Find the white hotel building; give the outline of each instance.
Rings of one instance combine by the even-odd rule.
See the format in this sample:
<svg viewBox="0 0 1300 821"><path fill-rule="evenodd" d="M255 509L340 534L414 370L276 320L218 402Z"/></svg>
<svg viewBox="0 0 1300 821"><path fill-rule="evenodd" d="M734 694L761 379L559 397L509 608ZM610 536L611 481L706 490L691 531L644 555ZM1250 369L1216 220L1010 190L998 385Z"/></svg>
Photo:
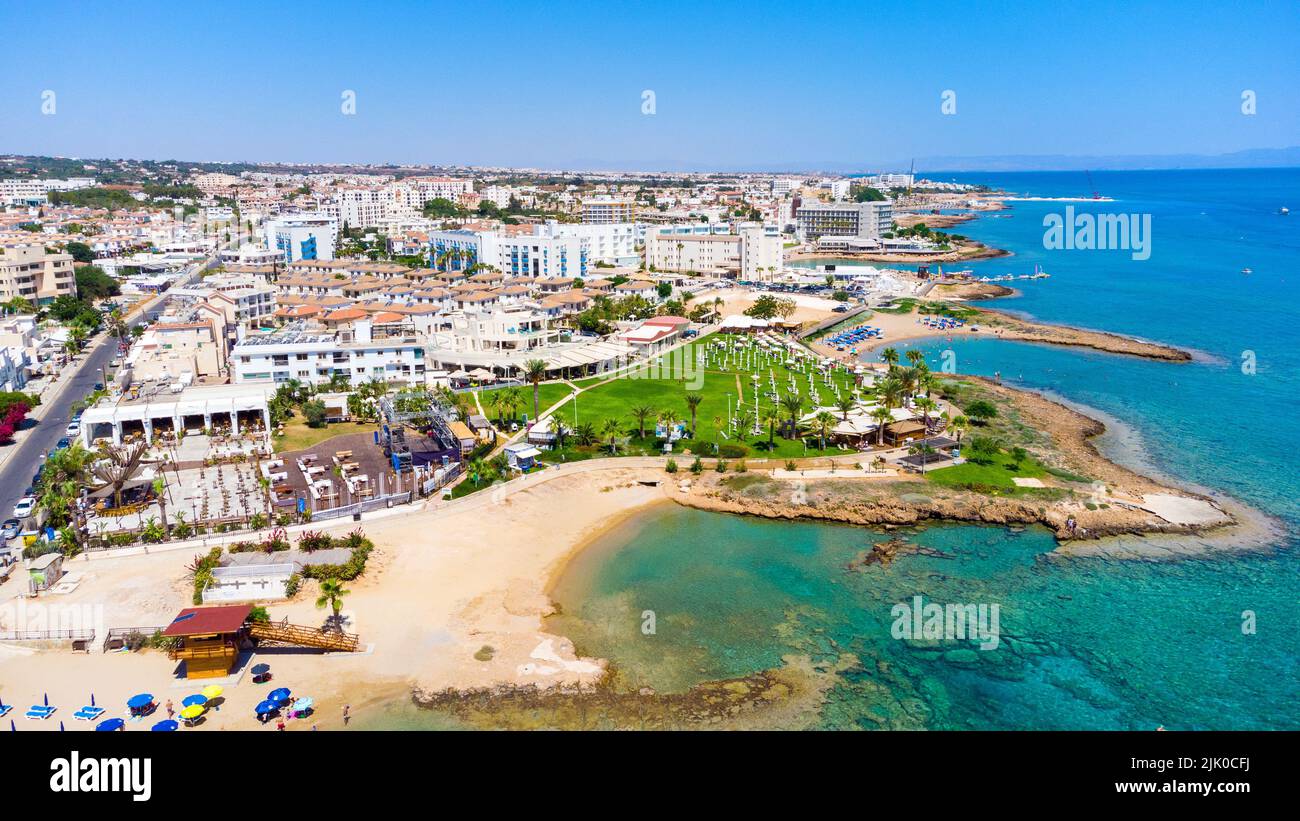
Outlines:
<svg viewBox="0 0 1300 821"><path fill-rule="evenodd" d="M313 260L333 260L335 251L335 240L339 232L339 225L335 217L321 213L284 214L263 225L263 234L266 247L281 252L281 258L286 264L305 259Z"/></svg>
<svg viewBox="0 0 1300 821"><path fill-rule="evenodd" d="M374 337L370 320L355 320L351 330L334 333L289 330L263 335L247 336L236 344L230 355L235 384L280 383L293 379L312 385L326 383L335 372L347 376L354 385L373 380L396 383L424 384L426 371L425 345L415 334L406 332L386 337Z"/></svg>
<svg viewBox="0 0 1300 821"><path fill-rule="evenodd" d="M775 225L742 224L733 231L725 223L709 224L661 225L648 229L645 240L645 263L654 270L698 274L703 276L737 278L748 281L771 280L783 267L784 246L779 230Z"/></svg>
<svg viewBox="0 0 1300 821"><path fill-rule="evenodd" d="M636 244L637 227L631 224L583 225L550 222L535 227L535 233L509 235L496 231L447 230L429 232L431 254L435 262L446 251L453 250L469 254L448 264L450 270L460 270L476 263L496 266L505 276L586 278L589 274L589 266L599 261L615 264L632 264L637 259Z"/></svg>

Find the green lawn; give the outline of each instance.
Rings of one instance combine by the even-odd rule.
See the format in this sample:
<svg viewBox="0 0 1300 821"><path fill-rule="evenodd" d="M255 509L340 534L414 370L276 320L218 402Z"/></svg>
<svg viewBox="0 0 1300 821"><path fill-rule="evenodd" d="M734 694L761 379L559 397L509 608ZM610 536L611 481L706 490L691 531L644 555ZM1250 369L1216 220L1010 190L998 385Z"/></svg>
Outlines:
<svg viewBox="0 0 1300 821"><path fill-rule="evenodd" d="M561 382L550 382L539 385L539 401L540 409L543 413L551 406L570 395L573 390L568 384ZM516 418L522 419L525 414L531 419L533 418L533 386L525 385L518 388L522 402L515 411ZM508 388L479 391L479 400L487 417L495 423L498 415L491 405L492 397L509 389Z"/></svg>
<svg viewBox="0 0 1300 821"><path fill-rule="evenodd" d="M673 410L676 419L689 425L690 414L684 400L689 388L703 394L705 398L697 410L698 439L678 441L673 448L679 454L685 449L712 456L715 441L720 444L742 444L752 457L790 458L808 455L840 455L846 452L834 447L823 451L816 448L816 441L810 439L808 448L799 440L776 438L774 451L762 450L767 442L766 432L759 436L747 433L739 439L719 436L715 418L721 419L725 430L729 407L735 411L738 396L743 396L744 409L752 415L754 410L753 372L761 375L759 402L760 410L774 405L766 392L770 389L769 372L774 372L779 390L784 394L788 389L789 369L781 362L760 362L750 370L740 370L736 364L711 363L706 366L700 379L693 366L673 372L659 368L653 361L631 373L581 393L574 404L565 405L557 414L569 426L590 422L599 431L605 420L613 418L621 423L624 436L633 437L619 453L661 453L661 442L653 437L654 418L647 420L646 426L650 435L641 440L631 408L646 404L657 410ZM697 352L715 340L729 340L727 335L713 335L684 346L688 362L694 363ZM803 412L811 410L807 375L796 371L796 387L804 401ZM816 384L823 405L834 404L834 391L817 377ZM851 390L852 375L836 373L833 380L843 391ZM584 458L580 453L566 454L566 458ZM578 384L595 384L600 379L592 379ZM680 361L674 352L672 361Z"/></svg>
<svg viewBox="0 0 1300 821"><path fill-rule="evenodd" d="M1013 492L1034 489L1018 488L1012 478L1041 478L1047 475L1047 470L1030 456L1017 466L1009 453L999 453L996 459L987 465L968 461L960 465L930 470L926 474L927 480L946 487L975 489L992 488Z"/></svg>
<svg viewBox="0 0 1300 821"><path fill-rule="evenodd" d="M300 413L284 423L285 436L273 436L273 445L276 452L292 452L313 447L321 442L337 436L348 434L375 430L378 426L372 422L342 422L330 423L320 428L310 428Z"/></svg>

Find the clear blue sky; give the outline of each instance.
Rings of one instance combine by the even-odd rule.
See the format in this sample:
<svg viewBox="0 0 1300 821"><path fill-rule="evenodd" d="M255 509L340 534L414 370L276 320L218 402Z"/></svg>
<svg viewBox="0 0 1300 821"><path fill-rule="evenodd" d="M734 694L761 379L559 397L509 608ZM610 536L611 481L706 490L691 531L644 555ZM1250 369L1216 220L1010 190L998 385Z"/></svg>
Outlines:
<svg viewBox="0 0 1300 821"><path fill-rule="evenodd" d="M236 2L101 4L42 1L0 8L5 44L0 50L0 151L74 156L323 162L409 162L585 168L696 168L873 167L911 157L1028 154L1207 154L1300 144L1300 3L1056 3L831 2L477 3ZM340 114L340 94L347 88L357 92L357 115ZM1258 114L1239 113L1243 88L1257 92ZM939 113L944 89L957 92L956 116ZM56 92L57 114L41 115L41 92ZM641 93L656 93L657 114L641 114Z"/></svg>

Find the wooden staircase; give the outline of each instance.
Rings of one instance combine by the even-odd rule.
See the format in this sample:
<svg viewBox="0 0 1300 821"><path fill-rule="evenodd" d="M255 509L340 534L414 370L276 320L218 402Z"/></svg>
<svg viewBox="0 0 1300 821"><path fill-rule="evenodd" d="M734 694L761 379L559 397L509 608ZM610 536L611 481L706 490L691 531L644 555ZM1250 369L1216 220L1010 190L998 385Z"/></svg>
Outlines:
<svg viewBox="0 0 1300 821"><path fill-rule="evenodd" d="M286 620L279 622L253 622L249 627L249 636L260 642L317 648L329 651L342 652L356 652L359 645L359 635L290 624Z"/></svg>

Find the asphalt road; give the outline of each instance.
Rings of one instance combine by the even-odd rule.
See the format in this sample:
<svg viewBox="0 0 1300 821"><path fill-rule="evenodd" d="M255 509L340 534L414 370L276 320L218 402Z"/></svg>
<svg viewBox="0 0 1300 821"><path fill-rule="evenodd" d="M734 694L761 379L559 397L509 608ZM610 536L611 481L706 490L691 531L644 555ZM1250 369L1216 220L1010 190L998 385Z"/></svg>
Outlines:
<svg viewBox="0 0 1300 821"><path fill-rule="evenodd" d="M12 518L14 506L32 482L41 460L42 454L48 453L65 434L70 417L70 405L92 392L95 383L104 381L103 371L117 354L117 341L103 331L91 341L91 345L70 366L78 369L70 384L66 385L59 397L48 402L43 417L19 444L7 446L16 449L0 469L0 520ZM134 327L144 319L143 312L130 319L127 325ZM195 278L196 271L176 284L188 283ZM205 268L215 264L214 260L202 266Z"/></svg>

